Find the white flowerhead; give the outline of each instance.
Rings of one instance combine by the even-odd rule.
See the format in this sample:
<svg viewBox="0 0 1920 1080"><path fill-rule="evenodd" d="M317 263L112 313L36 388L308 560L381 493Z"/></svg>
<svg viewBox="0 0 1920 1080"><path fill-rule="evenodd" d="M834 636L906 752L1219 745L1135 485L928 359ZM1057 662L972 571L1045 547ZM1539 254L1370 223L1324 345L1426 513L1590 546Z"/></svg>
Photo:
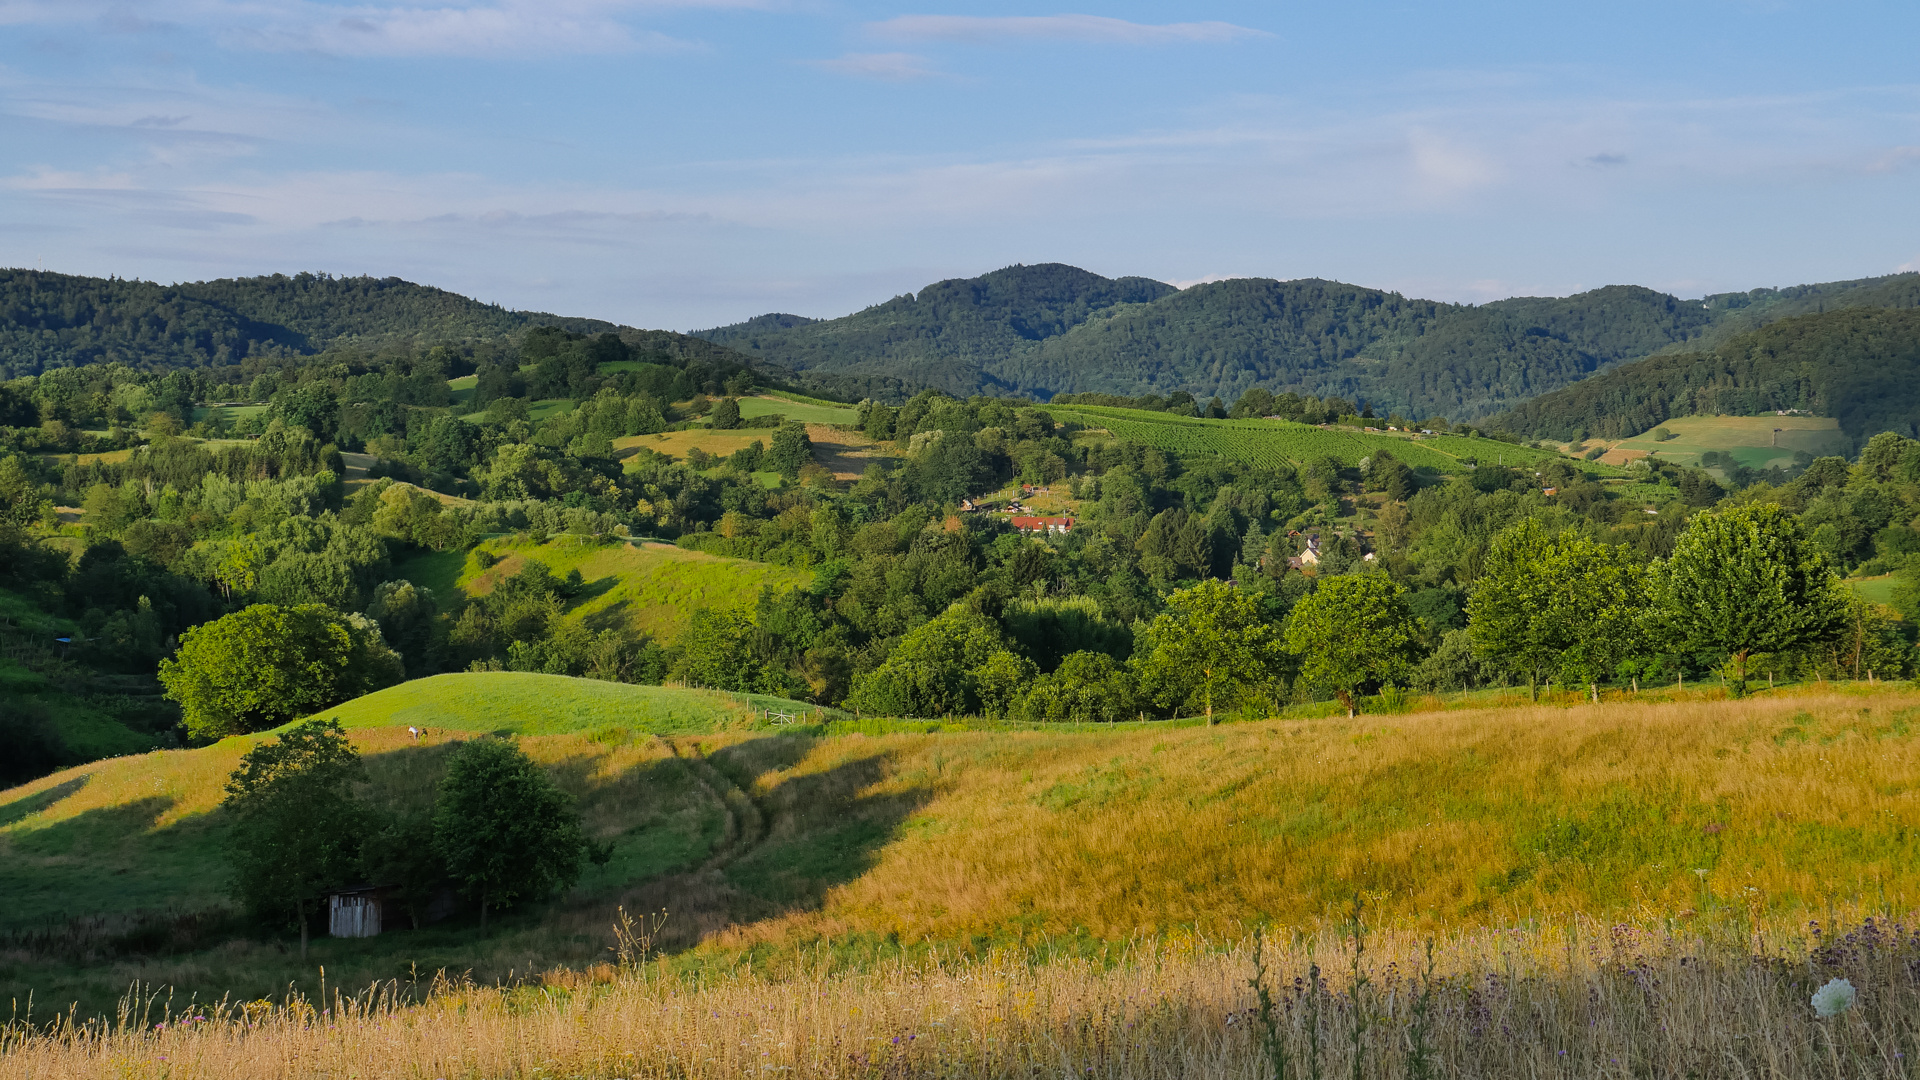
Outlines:
<svg viewBox="0 0 1920 1080"><path fill-rule="evenodd" d="M1835 978L1824 985L1813 994L1811 1001L1813 1008L1820 1017L1831 1017L1847 1011L1854 1004L1857 997L1857 991L1847 979Z"/></svg>

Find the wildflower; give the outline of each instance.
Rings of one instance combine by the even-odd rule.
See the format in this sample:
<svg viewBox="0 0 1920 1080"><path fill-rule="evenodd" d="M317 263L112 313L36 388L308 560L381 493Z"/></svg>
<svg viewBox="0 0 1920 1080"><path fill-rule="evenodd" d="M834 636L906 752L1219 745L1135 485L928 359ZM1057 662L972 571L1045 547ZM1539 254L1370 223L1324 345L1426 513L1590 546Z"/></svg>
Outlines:
<svg viewBox="0 0 1920 1080"><path fill-rule="evenodd" d="M1854 1003L1858 993L1848 979L1836 978L1827 983L1814 993L1811 1000L1812 1006L1820 1017L1831 1017L1847 1011Z"/></svg>

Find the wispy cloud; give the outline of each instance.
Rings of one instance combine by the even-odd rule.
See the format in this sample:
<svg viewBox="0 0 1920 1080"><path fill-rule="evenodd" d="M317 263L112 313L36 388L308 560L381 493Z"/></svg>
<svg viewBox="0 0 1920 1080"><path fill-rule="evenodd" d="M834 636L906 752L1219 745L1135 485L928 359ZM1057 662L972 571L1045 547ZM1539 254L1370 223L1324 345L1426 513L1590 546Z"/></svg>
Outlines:
<svg viewBox="0 0 1920 1080"><path fill-rule="evenodd" d="M1104 44L1147 45L1183 43L1215 43L1269 35L1262 31L1218 21L1159 24L1146 24L1108 17L1078 14L1046 16L1014 16L992 17L945 15L908 15L868 24L868 32L887 39L989 44L1028 40L1055 40Z"/></svg>
<svg viewBox="0 0 1920 1080"><path fill-rule="evenodd" d="M579 54L674 50L691 46L655 31L630 28L615 16L622 5L603 3L545 3L511 0L497 4L431 8L363 6L344 8L313 4L289 5L286 14L260 25L236 28L221 35L229 45L273 51L310 51L333 55L398 57L408 56L510 57L532 54Z"/></svg>
<svg viewBox="0 0 1920 1080"><path fill-rule="evenodd" d="M0 0L0 25L89 24L120 33L190 28L208 33L225 46L237 49L377 57L422 56L487 57L677 50L696 46L631 23L636 16L668 9L757 9L783 6L783 0L502 0L336 4L307 0L177 0L166 6L166 24L136 17L121 0Z"/></svg>
<svg viewBox="0 0 1920 1080"><path fill-rule="evenodd" d="M806 61L811 66L842 74L892 81L911 81L935 77L943 74L931 65L927 58L910 53L890 52L886 53L850 53L834 59Z"/></svg>

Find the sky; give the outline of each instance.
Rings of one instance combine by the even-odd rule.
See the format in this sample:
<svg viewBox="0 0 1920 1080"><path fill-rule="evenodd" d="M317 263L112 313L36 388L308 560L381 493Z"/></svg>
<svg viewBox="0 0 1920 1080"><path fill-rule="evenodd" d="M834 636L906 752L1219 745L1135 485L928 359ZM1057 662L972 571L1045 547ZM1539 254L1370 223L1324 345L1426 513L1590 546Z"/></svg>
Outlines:
<svg viewBox="0 0 1920 1080"><path fill-rule="evenodd" d="M1788 0L1293 2L912 3L806 0L0 0L0 265L173 282L280 272L394 275L511 306L682 331L774 312L838 316L936 281L1023 263L1058 262L1185 285L1233 276L1323 277L1465 303L1638 283L1684 296L1920 270L1920 3Z"/></svg>

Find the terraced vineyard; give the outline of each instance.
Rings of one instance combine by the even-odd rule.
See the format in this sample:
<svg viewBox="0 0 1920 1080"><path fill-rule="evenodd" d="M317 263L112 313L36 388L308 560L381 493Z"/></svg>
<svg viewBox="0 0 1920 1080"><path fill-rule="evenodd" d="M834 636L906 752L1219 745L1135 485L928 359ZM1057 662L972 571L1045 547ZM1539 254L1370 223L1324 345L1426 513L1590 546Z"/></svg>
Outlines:
<svg viewBox="0 0 1920 1080"><path fill-rule="evenodd" d="M1329 456L1348 466L1383 450L1414 468L1427 467L1444 472L1460 472L1469 467L1466 462L1501 461L1509 465L1533 464L1554 458L1556 454L1492 440L1452 435L1415 438L1271 420L1213 420L1113 407L1076 405L1048 410L1057 419L1105 429L1122 438L1180 453L1214 453L1265 468Z"/></svg>

